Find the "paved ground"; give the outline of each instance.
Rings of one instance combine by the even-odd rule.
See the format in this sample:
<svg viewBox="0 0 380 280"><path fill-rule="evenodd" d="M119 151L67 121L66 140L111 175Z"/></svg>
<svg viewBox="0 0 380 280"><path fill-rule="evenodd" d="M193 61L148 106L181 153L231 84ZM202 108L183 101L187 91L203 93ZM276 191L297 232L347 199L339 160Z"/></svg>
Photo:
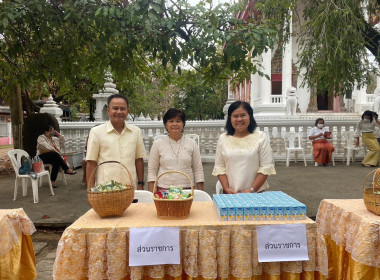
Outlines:
<svg viewBox="0 0 380 280"><path fill-rule="evenodd" d="M37 261L38 279L51 279L56 247L61 234L64 228L72 223L89 209L86 197L86 189L81 185L82 171L79 167L77 175L71 176L66 175L68 186L63 185L61 179L57 180L58 188L54 190L56 196L51 196L46 181L39 190L39 203L34 205L30 183L27 196L23 197L20 188L17 200L13 202L14 175L0 175L0 207L4 209L9 208L23 208L27 214L39 229L33 236L34 245L36 249ZM359 161L347 167L338 161L336 167L329 166L325 167L315 167L311 163L306 167L299 163L291 163L289 168L283 163L278 163L276 167L277 175L269 177L270 190L281 190L307 205L307 213L309 217L315 218L320 201L326 198L336 198L349 199L362 197L362 182L365 176L373 169L362 167ZM216 178L211 175L213 163L204 163L204 169L206 180L205 189L211 196L215 191Z"/></svg>

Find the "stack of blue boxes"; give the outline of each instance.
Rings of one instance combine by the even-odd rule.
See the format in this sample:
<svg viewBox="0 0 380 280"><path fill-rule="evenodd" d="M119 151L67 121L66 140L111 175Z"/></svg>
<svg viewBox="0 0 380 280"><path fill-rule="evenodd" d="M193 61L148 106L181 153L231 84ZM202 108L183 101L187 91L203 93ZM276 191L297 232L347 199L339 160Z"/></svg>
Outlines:
<svg viewBox="0 0 380 280"><path fill-rule="evenodd" d="M283 192L279 191L271 191L273 192L253 193L225 194L218 195L214 193L213 197L214 207L220 220L226 221L235 220L239 221L246 220L297 220L306 219L306 206Z"/></svg>

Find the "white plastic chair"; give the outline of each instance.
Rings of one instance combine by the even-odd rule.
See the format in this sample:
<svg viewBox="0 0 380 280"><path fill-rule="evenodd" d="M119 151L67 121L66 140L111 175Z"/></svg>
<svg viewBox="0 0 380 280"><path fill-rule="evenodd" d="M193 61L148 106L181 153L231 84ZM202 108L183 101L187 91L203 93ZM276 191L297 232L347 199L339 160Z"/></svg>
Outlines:
<svg viewBox="0 0 380 280"><path fill-rule="evenodd" d="M219 180L218 180L216 184L216 194L223 194L223 188Z"/></svg>
<svg viewBox="0 0 380 280"><path fill-rule="evenodd" d="M354 143L356 143L355 131L346 131L344 132L342 132L342 136L345 141L344 152L344 154L342 160L344 162L346 158L347 164L348 167L350 164L350 159L352 155L352 162L356 161L355 160L355 154L357 151L364 150L364 155L366 152L366 148L364 147L356 147Z"/></svg>
<svg viewBox="0 0 380 280"><path fill-rule="evenodd" d="M194 189L194 200L192 201L196 202L207 201L212 201L212 199L210 195L206 192L201 190L198 190ZM191 193L191 190L187 189L183 191L187 193Z"/></svg>
<svg viewBox="0 0 380 280"><path fill-rule="evenodd" d="M29 157L29 155L26 151L20 149L16 149L8 151L8 155L11 161L14 170L16 175L15 181L14 198L13 200L16 200L18 188L18 184L21 179L23 191L23 196L27 196L27 191L28 179L30 179L32 183L32 187L34 203L38 203L39 199L38 194L38 187L39 181L41 181L43 176L46 176L49 184L52 196L54 194L52 186L50 179L50 175L48 171L43 171L36 174L36 179L31 178L28 174L24 175L19 174L19 168L21 167L21 163L22 157Z"/></svg>
<svg viewBox="0 0 380 280"><path fill-rule="evenodd" d="M201 190L194 190L194 200L193 200L194 202L207 201L212 201L212 199L210 195L206 192Z"/></svg>
<svg viewBox="0 0 380 280"><path fill-rule="evenodd" d="M303 149L301 146L301 137L298 133L294 132L288 132L283 136L285 144L286 154L286 167L290 166L289 165L290 155L291 152L295 152L295 161L297 164L298 156L298 152L301 152L303 156L305 166L307 166L304 147Z"/></svg>
<svg viewBox="0 0 380 280"><path fill-rule="evenodd" d="M311 154L312 162L314 162L315 166L318 166L318 163L315 161L313 151L313 145L311 145ZM335 166L335 157L334 159L335 150L332 154L332 158L331 161L332 159L333 166ZM332 144L333 139L331 138L332 139L328 139L328 141Z"/></svg>
<svg viewBox="0 0 380 280"><path fill-rule="evenodd" d="M134 198L139 200L136 202L138 203L154 203L153 196L152 192L147 191L143 190L135 190Z"/></svg>
<svg viewBox="0 0 380 280"><path fill-rule="evenodd" d="M185 134L185 136L192 139L197 143L197 144L199 148L200 143L200 139L199 135L195 134Z"/></svg>

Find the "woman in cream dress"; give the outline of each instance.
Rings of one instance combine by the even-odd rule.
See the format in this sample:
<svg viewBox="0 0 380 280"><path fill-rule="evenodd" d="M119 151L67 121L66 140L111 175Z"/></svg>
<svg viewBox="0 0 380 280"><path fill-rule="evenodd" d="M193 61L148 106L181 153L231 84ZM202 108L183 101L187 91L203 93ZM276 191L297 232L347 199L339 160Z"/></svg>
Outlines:
<svg viewBox="0 0 380 280"><path fill-rule="evenodd" d="M155 140L150 151L148 165L148 185L149 191L153 191L154 183L157 177L163 173L169 171L180 171L188 175L198 189L203 190L204 178L203 168L199 148L195 141L183 135L183 131L186 121L185 112L171 107L165 114L163 118L164 126L168 133L165 137ZM168 188L171 186L186 188L191 188L189 180L181 174L177 173L170 173L162 176L157 183L158 190Z"/></svg>
<svg viewBox="0 0 380 280"><path fill-rule="evenodd" d="M219 181L223 188L223 193L234 194L240 192L261 192L268 188L267 178L269 175L276 174L274 167L272 150L270 146L269 138L265 133L256 130L257 125L253 115L252 107L246 102L240 101L236 101L229 106L228 113L228 117L226 125L226 129L227 133L221 135L218 142L216 150L215 164L212 175L218 176Z"/></svg>

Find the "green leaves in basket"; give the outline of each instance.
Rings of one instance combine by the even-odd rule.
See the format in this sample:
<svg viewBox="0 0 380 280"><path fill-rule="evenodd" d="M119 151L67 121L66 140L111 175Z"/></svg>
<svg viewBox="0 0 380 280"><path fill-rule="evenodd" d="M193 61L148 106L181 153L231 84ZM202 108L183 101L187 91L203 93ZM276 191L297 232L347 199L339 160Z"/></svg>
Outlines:
<svg viewBox="0 0 380 280"><path fill-rule="evenodd" d="M114 191L126 189L128 188L124 185L120 183L113 180L110 181L103 184L100 184L92 188L91 189L92 192L103 192Z"/></svg>

